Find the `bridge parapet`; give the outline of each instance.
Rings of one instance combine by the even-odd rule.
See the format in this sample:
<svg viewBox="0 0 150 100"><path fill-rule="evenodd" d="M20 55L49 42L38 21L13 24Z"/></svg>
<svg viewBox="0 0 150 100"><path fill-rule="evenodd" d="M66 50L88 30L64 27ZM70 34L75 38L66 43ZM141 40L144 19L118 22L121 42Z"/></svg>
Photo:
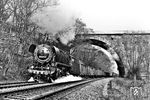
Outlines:
<svg viewBox="0 0 150 100"><path fill-rule="evenodd" d="M98 40L104 42L108 45L113 48L115 44L114 45L115 41L116 41L122 37L122 35L120 34L115 35L117 34L113 35L115 34L77 34L76 37L78 39L93 39Z"/></svg>

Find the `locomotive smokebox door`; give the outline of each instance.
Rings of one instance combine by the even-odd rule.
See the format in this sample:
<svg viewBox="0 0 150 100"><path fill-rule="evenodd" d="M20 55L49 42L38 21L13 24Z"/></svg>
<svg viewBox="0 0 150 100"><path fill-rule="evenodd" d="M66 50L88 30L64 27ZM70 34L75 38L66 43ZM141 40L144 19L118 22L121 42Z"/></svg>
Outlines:
<svg viewBox="0 0 150 100"><path fill-rule="evenodd" d="M36 45L32 44L31 44L29 48L29 52L34 53L35 48L36 50Z"/></svg>

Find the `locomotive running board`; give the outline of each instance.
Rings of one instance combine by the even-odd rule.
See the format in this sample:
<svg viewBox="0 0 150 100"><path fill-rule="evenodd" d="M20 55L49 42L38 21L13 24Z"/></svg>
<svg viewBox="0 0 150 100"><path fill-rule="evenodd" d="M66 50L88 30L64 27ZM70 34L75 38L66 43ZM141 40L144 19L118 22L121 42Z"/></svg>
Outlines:
<svg viewBox="0 0 150 100"><path fill-rule="evenodd" d="M70 67L69 65L63 63L57 62L56 63L56 67L57 65L61 65L65 66Z"/></svg>

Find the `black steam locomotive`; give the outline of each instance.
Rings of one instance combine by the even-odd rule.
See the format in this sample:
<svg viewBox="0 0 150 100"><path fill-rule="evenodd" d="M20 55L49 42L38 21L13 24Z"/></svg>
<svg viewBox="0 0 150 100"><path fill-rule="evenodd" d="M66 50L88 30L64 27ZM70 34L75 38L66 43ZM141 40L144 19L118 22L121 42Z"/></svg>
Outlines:
<svg viewBox="0 0 150 100"><path fill-rule="evenodd" d="M69 73L71 66L70 67L71 56L67 53L62 50L61 50L54 46L45 44L36 45L32 44L29 48L29 53L30 51L33 55L33 65L28 68L28 71L34 79L36 81L40 81L38 80L49 82L51 82L59 77L67 75Z"/></svg>

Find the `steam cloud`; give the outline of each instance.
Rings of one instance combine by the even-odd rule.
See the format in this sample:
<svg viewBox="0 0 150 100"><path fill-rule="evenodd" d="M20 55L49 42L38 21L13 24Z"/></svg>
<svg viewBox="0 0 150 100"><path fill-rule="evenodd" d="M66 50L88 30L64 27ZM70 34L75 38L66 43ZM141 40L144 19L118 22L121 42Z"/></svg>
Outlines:
<svg viewBox="0 0 150 100"><path fill-rule="evenodd" d="M67 28L70 27L70 30L66 32L67 33L59 36L62 43L67 44L69 40L72 40L73 39L75 34L74 31L73 25L75 24L75 19L77 18L76 14L77 15L74 11L69 8L67 8L68 6L67 4L62 2L63 0L59 3L61 4L59 5L48 7L46 7L41 10L37 11L37 13L30 19L42 28L42 32L43 34L46 33L50 34L52 36L56 36L56 35L58 32Z"/></svg>

